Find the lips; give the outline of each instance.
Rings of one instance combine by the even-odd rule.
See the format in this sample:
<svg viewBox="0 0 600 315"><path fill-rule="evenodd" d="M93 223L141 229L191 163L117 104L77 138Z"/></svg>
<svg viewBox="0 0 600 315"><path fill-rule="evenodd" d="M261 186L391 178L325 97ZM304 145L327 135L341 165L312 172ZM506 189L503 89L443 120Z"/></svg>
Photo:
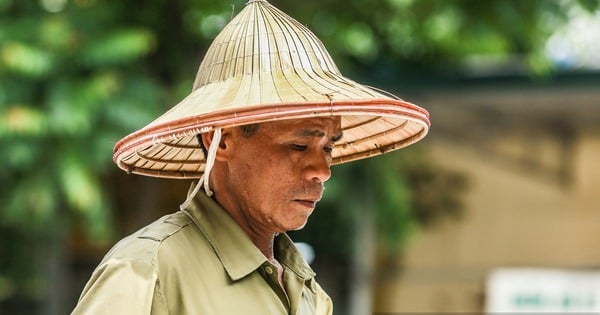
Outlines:
<svg viewBox="0 0 600 315"><path fill-rule="evenodd" d="M303 189L303 192L298 191L295 197L294 201L301 204L306 207L314 209L316 205L321 199L323 195L323 184L310 186Z"/></svg>
<svg viewBox="0 0 600 315"><path fill-rule="evenodd" d="M315 208L316 204L320 201L322 195L320 193L318 194L314 194L298 196L298 198L294 199L294 201L301 204L306 207L311 208Z"/></svg>
<svg viewBox="0 0 600 315"><path fill-rule="evenodd" d="M316 204L319 201L317 200L311 200L301 199L297 199L294 201L308 208L315 208Z"/></svg>

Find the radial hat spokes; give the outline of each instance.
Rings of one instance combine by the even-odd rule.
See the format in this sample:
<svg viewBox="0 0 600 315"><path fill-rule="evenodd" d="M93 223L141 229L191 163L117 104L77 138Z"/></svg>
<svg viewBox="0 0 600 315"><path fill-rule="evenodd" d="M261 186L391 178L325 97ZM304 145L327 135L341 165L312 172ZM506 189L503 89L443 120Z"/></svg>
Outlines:
<svg viewBox="0 0 600 315"><path fill-rule="evenodd" d="M221 128L286 119L341 116L344 138L333 148L333 165L381 154L407 146L423 138L429 129L429 115L426 110L382 91L359 84L343 76L319 39L307 28L264 0L252 0L225 26L210 46L199 68L192 92L175 106L142 129L127 136L116 144L113 158L120 167L129 172L159 177L180 178L197 178L202 175L206 161L197 139L197 134Z"/></svg>

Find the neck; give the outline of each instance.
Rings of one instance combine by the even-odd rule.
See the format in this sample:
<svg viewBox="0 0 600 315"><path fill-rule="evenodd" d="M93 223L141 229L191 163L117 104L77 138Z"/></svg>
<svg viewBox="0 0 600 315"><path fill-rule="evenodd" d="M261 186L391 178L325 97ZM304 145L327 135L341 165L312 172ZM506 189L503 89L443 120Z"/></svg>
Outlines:
<svg viewBox="0 0 600 315"><path fill-rule="evenodd" d="M230 215L248 236L252 242L261 252L267 259L273 263L276 263L276 260L274 252L274 239L278 234L274 232L265 230L260 227L253 226L242 213L230 211L225 208Z"/></svg>
<svg viewBox="0 0 600 315"><path fill-rule="evenodd" d="M214 165L213 173L216 176L211 176L211 186L214 192L213 197L220 206L226 211L248 236L252 242L270 262L276 263L276 259L274 253L274 240L278 233L258 222L251 214L254 211L245 208L249 207L238 199L231 197L236 195L235 190L231 189L220 180L222 176L222 165L218 163Z"/></svg>
<svg viewBox="0 0 600 315"><path fill-rule="evenodd" d="M274 253L274 240L277 235L276 233L253 233L253 231L247 229L242 226L242 227L251 240L269 261L273 263L277 263Z"/></svg>
<svg viewBox="0 0 600 315"><path fill-rule="evenodd" d="M214 198L221 206L243 230L253 243L270 262L275 263L276 261L274 253L274 240L278 233L265 228L265 227L257 224L249 218L245 211L238 207L230 204L226 200L222 200L221 195L215 192Z"/></svg>

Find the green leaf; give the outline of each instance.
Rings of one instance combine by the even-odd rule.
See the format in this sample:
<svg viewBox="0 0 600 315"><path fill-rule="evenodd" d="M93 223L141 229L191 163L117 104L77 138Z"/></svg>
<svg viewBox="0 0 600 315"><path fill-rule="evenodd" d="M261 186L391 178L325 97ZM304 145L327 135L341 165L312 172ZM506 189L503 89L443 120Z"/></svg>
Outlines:
<svg viewBox="0 0 600 315"><path fill-rule="evenodd" d="M7 202L8 206L2 209L4 212L2 215L4 221L17 225L21 225L28 226L38 231L44 229L46 223L52 221L52 218L55 214L57 204L57 200L53 184L50 177L47 173L39 172L24 178L20 178L17 182L10 183L13 188Z"/></svg>
<svg viewBox="0 0 600 315"><path fill-rule="evenodd" d="M104 110L105 118L110 125L118 128L124 132L129 132L142 126L142 125L151 121L159 115L167 105L160 85L145 78L125 78L119 94L107 100ZM189 93L190 82L187 87L187 93Z"/></svg>
<svg viewBox="0 0 600 315"><path fill-rule="evenodd" d="M46 115L41 111L28 105L13 105L0 112L0 138L9 135L41 135L46 131L47 124Z"/></svg>
<svg viewBox="0 0 600 315"><path fill-rule="evenodd" d="M74 46L76 41L76 35L72 27L64 16L60 15L51 15L50 17L43 20L39 28L39 34L41 42L47 47L59 51L65 51Z"/></svg>
<svg viewBox="0 0 600 315"><path fill-rule="evenodd" d="M48 99L49 107L49 121L52 131L58 134L75 135L85 135L90 131L97 119L98 114L105 110L101 107L106 104L119 91L121 84L118 74L113 72L102 72L93 74L90 78L81 82L73 82L66 80L55 84Z"/></svg>
<svg viewBox="0 0 600 315"><path fill-rule="evenodd" d="M83 218L88 236L98 242L105 241L111 236L113 231L110 222L110 213L98 178L94 173L81 158L81 154L76 150L68 150L62 154L62 158L58 167L60 187L65 197L68 207L73 210Z"/></svg>
<svg viewBox="0 0 600 315"><path fill-rule="evenodd" d="M87 47L83 53L83 59L88 63L92 65L108 65L121 64L132 61L145 55L153 50L155 46L155 38L151 32L143 29L122 29L110 33L104 37L96 40Z"/></svg>
<svg viewBox="0 0 600 315"><path fill-rule="evenodd" d="M66 198L67 204L75 210L81 213L92 212L95 206L101 202L100 187L95 176L71 152L71 156L65 154L60 163L59 167L59 178L62 190Z"/></svg>
<svg viewBox="0 0 600 315"><path fill-rule="evenodd" d="M4 168L0 168L0 174L15 172L25 172L26 176L34 172L32 169L39 160L43 152L43 147L38 143L43 140L35 139L29 139L21 137L5 136L0 136L0 160L5 162ZM5 192L9 193L15 189L14 185L6 184L6 188ZM11 180L16 178L10 177Z"/></svg>
<svg viewBox="0 0 600 315"><path fill-rule="evenodd" d="M345 47L350 54L365 60L371 60L377 56L378 50L371 27L363 23L356 23L351 25L342 33L343 37L342 37Z"/></svg>
<svg viewBox="0 0 600 315"><path fill-rule="evenodd" d="M54 61L51 54L39 48L21 42L11 41L0 46L0 64L4 64L9 69L19 74L35 78L42 77L50 73L54 65Z"/></svg>

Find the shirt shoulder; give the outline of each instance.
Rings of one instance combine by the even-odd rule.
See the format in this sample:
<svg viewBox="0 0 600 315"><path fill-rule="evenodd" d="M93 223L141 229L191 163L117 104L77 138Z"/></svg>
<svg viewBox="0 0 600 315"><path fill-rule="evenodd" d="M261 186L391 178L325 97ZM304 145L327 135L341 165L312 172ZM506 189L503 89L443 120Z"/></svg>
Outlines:
<svg viewBox="0 0 600 315"><path fill-rule="evenodd" d="M167 312L165 297L160 279L157 257L168 239L175 237L191 225L192 221L184 212L177 212L163 217L119 241L105 256L84 288L73 314L107 313L126 314L132 314L137 312L162 314Z"/></svg>
<svg viewBox="0 0 600 315"><path fill-rule="evenodd" d="M166 240L176 235L192 224L192 220L184 212L178 212L168 215L166 215L118 242L106 255L103 260L103 263L109 260L132 260L143 261L152 264L158 252Z"/></svg>
<svg viewBox="0 0 600 315"><path fill-rule="evenodd" d="M136 238L143 239L147 239L152 240L156 242L161 242L178 232L185 227L192 223L191 217L182 212L176 212L176 213L166 216L162 218L150 225L141 230Z"/></svg>

